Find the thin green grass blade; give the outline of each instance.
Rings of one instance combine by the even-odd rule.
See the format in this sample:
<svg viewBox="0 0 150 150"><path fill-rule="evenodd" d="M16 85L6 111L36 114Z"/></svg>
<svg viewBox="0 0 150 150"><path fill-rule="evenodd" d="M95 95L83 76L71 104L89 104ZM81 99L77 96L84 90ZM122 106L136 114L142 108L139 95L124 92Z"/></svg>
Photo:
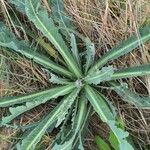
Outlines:
<svg viewBox="0 0 150 150"><path fill-rule="evenodd" d="M62 56L66 62L69 68L76 76L80 78L81 76L81 72L78 66L75 61L71 55L71 54L68 48L63 39L59 33L58 29L54 24L52 19L48 17L48 15L46 11L42 8L40 4L40 0L26 0L25 3L25 5L26 13L30 21L32 21L37 28L46 36L59 52Z"/></svg>
<svg viewBox="0 0 150 150"><path fill-rule="evenodd" d="M64 86L61 86L53 88L48 89L46 90L40 91L33 93L20 96L6 97L4 97L0 98L0 107L6 107L26 102L31 102L35 103L39 101L43 102L44 103L48 100L50 100L52 98L58 98L56 97L61 96L67 94L72 91L75 87L75 84Z"/></svg>
<svg viewBox="0 0 150 150"><path fill-rule="evenodd" d="M34 149L36 144L40 141L41 138L49 127L53 124L55 123L56 124L55 127L58 127L65 118L66 114L67 114L70 107L71 107L75 100L80 90L81 89L75 89L74 91L61 101L57 107L51 112L40 122L38 126L33 129L25 139L24 138L21 145L21 149L24 150L29 150Z"/></svg>
<svg viewBox="0 0 150 150"><path fill-rule="evenodd" d="M102 67L109 61L117 58L130 52L136 48L140 45L144 43L149 40L150 40L150 25L147 25L147 26L140 30L139 31L139 37L137 36L133 36L122 42L122 43L115 47L100 58L96 64L95 62L95 64L89 71L89 72L93 72L97 69L101 68Z"/></svg>
<svg viewBox="0 0 150 150"><path fill-rule="evenodd" d="M95 140L96 144L99 149L100 150L111 150L110 146L107 144L108 143L104 141L101 137L97 136L96 135Z"/></svg>
<svg viewBox="0 0 150 150"><path fill-rule="evenodd" d="M120 70L119 70L115 72L114 73L111 78L111 80L114 80L124 78L134 77L141 76L150 75L150 64L145 64L143 65L137 66L124 69Z"/></svg>

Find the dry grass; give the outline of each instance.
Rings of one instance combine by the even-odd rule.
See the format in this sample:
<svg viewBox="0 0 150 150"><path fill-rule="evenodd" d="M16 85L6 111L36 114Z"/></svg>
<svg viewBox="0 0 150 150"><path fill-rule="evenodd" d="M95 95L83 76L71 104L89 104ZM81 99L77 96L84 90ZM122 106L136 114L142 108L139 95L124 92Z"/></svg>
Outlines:
<svg viewBox="0 0 150 150"><path fill-rule="evenodd" d="M73 18L74 23L78 26L78 31L91 39L95 43L97 52L97 58L101 56L111 48L134 33L138 35L137 28L141 27L150 22L150 4L149 0L64 0L65 2L66 9ZM3 74L3 78L0 78L0 96L7 95L13 95L22 94L30 92L50 86L47 80L47 76L45 72L25 59L22 59L18 56L12 57L11 54L7 54L0 53L1 63L3 58L4 65ZM150 111L146 110L142 110L138 109L133 106L121 102L119 98L114 93L108 92L109 96L114 104L117 108L119 112L120 117L125 121L127 130L131 133L139 150L141 148L140 145L150 145ZM125 67L137 65L142 63L146 63L150 61L150 43L139 47L139 50L123 57L111 63L118 68L123 68ZM95 113L91 119L91 122L89 128L89 133L86 139L85 145L88 150L92 150L96 149L94 142L94 136L98 134L105 138L107 137L108 130L105 125L101 123ZM132 90L139 92L142 94L150 94L150 80L149 76L144 78L135 78L128 80L129 85ZM41 106L31 112L29 112L24 115L17 121L21 124L25 124L36 120L46 112L49 108L53 108L54 104L48 105L49 106L45 105ZM1 18L6 22L10 29L14 31L17 36L20 37L20 33L14 26L7 9L9 6L4 0L0 0L2 5L0 13ZM0 131L0 147L7 150L10 145L12 144L11 140L14 135L15 131L13 131L2 129ZM46 135L44 142L48 143L47 142L52 140L52 136ZM42 0L49 12L50 10L47 4L47 0ZM5 114L5 110L1 110L1 115ZM3 137L8 134L6 141Z"/></svg>

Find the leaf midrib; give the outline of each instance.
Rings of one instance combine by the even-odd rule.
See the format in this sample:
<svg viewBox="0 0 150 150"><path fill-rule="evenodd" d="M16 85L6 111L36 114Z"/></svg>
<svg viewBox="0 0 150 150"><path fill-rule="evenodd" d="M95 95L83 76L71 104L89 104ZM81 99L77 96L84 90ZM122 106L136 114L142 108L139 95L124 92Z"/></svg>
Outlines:
<svg viewBox="0 0 150 150"><path fill-rule="evenodd" d="M51 68L54 68L60 72L64 73L64 75L67 75L67 76L72 77L73 75L68 70L61 68L61 66L59 67L57 65L53 64L53 62L51 62L51 59L49 63L48 61L45 61L46 60L40 59L39 57L30 55L30 53L24 52L25 55L26 55L26 58L28 55L29 57L33 57L33 59L39 60L40 62L42 62L43 64L46 64L47 66L50 66ZM51 63L50 62L51 62Z"/></svg>
<svg viewBox="0 0 150 150"><path fill-rule="evenodd" d="M32 93L28 95L22 96L24 97L19 97L15 99L14 98L11 102L14 101L17 101L19 98L19 102L20 101L24 99L28 99L34 97L40 96L47 93L53 89L48 89L50 90L46 90L36 93L32 94ZM58 95L59 95L69 90L70 88L70 90L74 87L76 86L72 85L72 87L70 84L69 86L65 88L64 86L64 90L60 91L59 90L59 94L58 92L50 97L49 98L49 99L57 96ZM9 102L11 101L5 101L1 104L5 105L11 103Z"/></svg>
<svg viewBox="0 0 150 150"><path fill-rule="evenodd" d="M74 73L79 77L81 77L81 75L76 67L76 65L75 67L73 63L72 65L72 60L71 62L69 58L68 60L68 57L66 57L66 54L62 49L57 42L53 37L52 35L51 37L51 35L47 29L42 23L40 19L38 17L34 10L34 8L32 4L31 0L29 0L30 4L30 5L35 16L44 29L53 40L56 44L58 49L59 49L63 56L65 56L64 58L65 58L73 70L75 69Z"/></svg>
<svg viewBox="0 0 150 150"><path fill-rule="evenodd" d="M49 119L46 124L43 126L42 131L41 129L39 133L38 131L38 135L37 133L36 136L28 146L27 148L29 148L26 150L30 150L30 147L35 143L38 138L44 131L52 120L53 122L55 118L58 118L56 117L60 114L61 110L61 109L64 105L64 103L65 105L67 101L69 101L71 95L69 95L65 101L63 101L59 108L60 109L55 110L57 111L53 113L55 114L52 114L53 117L50 117L50 121ZM71 105L72 104L77 95L72 99ZM73 91L77 94L79 91L80 90L75 90L77 91ZM49 115L51 116L51 112ZM73 94L73 92L71 93Z"/></svg>
<svg viewBox="0 0 150 150"><path fill-rule="evenodd" d="M39 131L37 135L36 133L36 136L28 146L26 149L26 150L30 150L30 149L34 143L35 143L39 136L40 134L41 136L41 134L45 129L46 127L47 129L48 124L52 121L53 121L59 111L59 108L52 116L54 117L50 117L50 121L49 119L46 124L45 124L40 132Z"/></svg>
<svg viewBox="0 0 150 150"><path fill-rule="evenodd" d="M138 41L140 46L143 42L142 41L148 38L149 36L150 38L150 34L149 34L145 36L140 38L140 40L138 39L130 44L129 44L126 46L120 49L119 51L114 51L115 49L113 50L114 52L112 53L114 54L112 54L108 52L108 56L107 53L102 57L99 62L98 62L89 70L89 74L91 72L96 68L100 68L101 67L106 63L108 63L106 62L111 60L111 57L113 60L112 56L113 58L116 54L117 56L117 53L120 53L126 49L131 47L131 46L136 44Z"/></svg>
<svg viewBox="0 0 150 150"><path fill-rule="evenodd" d="M96 107L96 109L99 104L98 103L92 95L93 95L93 94L89 88L91 87L86 86L85 88L88 94L91 98L93 101L93 103L97 104L95 105ZM98 109L99 112L97 112L99 115L103 117L103 121L105 122L109 121L108 120L105 115L101 109ZM95 94L94 93L94 95L95 95ZM97 96L96 95L96 97L97 97Z"/></svg>

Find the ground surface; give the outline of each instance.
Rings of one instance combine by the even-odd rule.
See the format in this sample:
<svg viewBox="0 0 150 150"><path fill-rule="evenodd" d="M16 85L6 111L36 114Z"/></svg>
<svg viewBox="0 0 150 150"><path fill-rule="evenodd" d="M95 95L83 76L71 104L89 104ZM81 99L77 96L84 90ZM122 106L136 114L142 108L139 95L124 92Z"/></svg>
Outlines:
<svg viewBox="0 0 150 150"><path fill-rule="evenodd" d="M68 13L72 17L75 24L78 28L78 31L91 39L95 43L97 52L97 57L100 57L104 53L124 39L125 39L134 33L137 34L137 28L141 27L150 22L150 0L65 0L65 6ZM0 53L0 96L18 94L23 94L50 86L49 82L47 80L47 74L37 66L34 66L31 62L17 56L13 56L9 54L5 54ZM132 136L135 143L138 149L141 149L140 145L150 146L150 110L143 110L135 108L135 107L120 101L119 97L109 91L108 93L111 100L118 110L119 115L124 121L126 125L126 128ZM150 62L150 42L141 47L137 51L123 57L116 61L111 63L117 67L120 68L128 67L137 64L147 63ZM94 143L94 139L95 135L99 135L104 138L107 138L108 131L105 125L99 119L96 114L93 114L90 121L89 130L88 134L86 138L85 145L87 150L92 150L97 149ZM142 78L133 78L127 81L131 89L142 94L146 95L150 94L150 77L146 77ZM8 150L11 146L17 137L16 130L7 129L3 128L4 129L0 129L0 149ZM37 108L32 111L25 114L17 121L21 123L25 123L32 122L39 118L45 112L50 108L53 108L54 104L49 105L44 105ZM1 4L0 18L6 22L11 29L11 22L8 16L7 9L10 9L8 4L4 0L0 0ZM44 136L43 142L47 143L51 141L54 137L55 133L54 134ZM1 118L6 111L6 110L1 108L0 112ZM45 7L49 10L46 4L46 0L43 0Z"/></svg>

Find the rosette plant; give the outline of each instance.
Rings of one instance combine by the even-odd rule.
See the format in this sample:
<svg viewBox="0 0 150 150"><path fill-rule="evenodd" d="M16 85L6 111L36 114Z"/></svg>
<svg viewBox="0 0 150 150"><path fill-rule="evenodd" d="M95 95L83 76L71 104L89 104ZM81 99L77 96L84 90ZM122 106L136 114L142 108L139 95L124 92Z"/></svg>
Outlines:
<svg viewBox="0 0 150 150"><path fill-rule="evenodd" d="M50 132L55 128L59 128L60 131L56 137L56 139L51 146L53 150L71 150L84 149L83 143L85 131L88 127L88 122L91 112L94 111L99 115L100 119L108 125L113 134L113 137L117 140L116 147L120 150L134 150L128 139L129 133L118 127L117 120L117 114L113 106L104 94L101 93L101 89L96 87L99 84L106 84L126 101L141 108L150 108L150 97L143 97L129 90L127 84L119 85L118 79L147 75L150 74L150 64L146 64L129 68L119 70L115 69L111 66L107 65L107 63L130 52L150 39L150 26L147 26L139 30L139 36L134 35L121 43L112 49L97 60L95 60L95 49L94 45L89 38L85 38L76 36L76 32L70 27L71 23L68 19L63 16L59 16L58 9L62 10L62 5L58 5L63 1L47 1L52 4L53 8L52 16L49 16L46 10L42 5L40 0L25 0L21 1L13 0L9 2L14 5L18 10L22 12L49 41L61 56L61 61L55 61L55 59L50 59L45 55L37 51L37 48L33 48L29 42L19 39L12 33L7 28L2 22L0 25L0 46L3 47L3 51L9 51L17 53L31 60L49 72L51 76L49 81L54 85L49 88L41 91L37 91L24 95L5 97L0 98L0 108L9 107L10 114L1 118L1 126L10 126L12 120L18 117L22 114L44 103L59 99L58 105L44 117L40 120L26 128L25 134L20 141L16 144L17 149L26 150L31 150L36 149L36 146L40 141L45 132ZM81 49L78 45L79 37L85 47Z"/></svg>

